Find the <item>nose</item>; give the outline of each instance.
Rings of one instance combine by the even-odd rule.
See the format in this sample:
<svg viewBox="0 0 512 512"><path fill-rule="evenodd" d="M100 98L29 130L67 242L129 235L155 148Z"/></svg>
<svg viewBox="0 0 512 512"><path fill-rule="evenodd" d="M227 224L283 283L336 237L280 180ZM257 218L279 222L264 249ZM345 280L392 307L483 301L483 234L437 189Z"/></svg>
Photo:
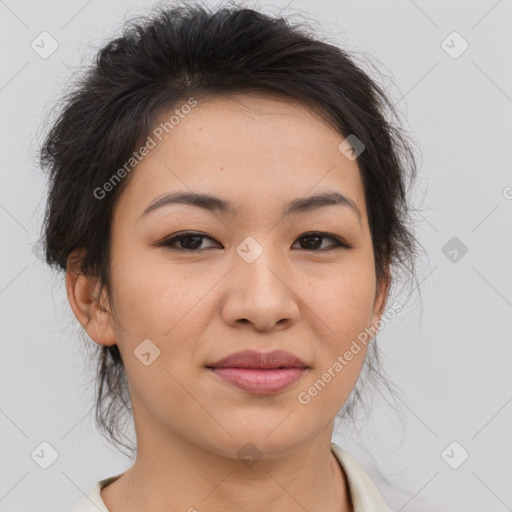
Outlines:
<svg viewBox="0 0 512 512"><path fill-rule="evenodd" d="M296 322L299 316L299 301L293 290L293 283L289 272L272 255L270 250L265 250L252 264L235 255L234 268L229 273L225 282L226 289L221 312L224 321L230 325L236 327L248 324L257 331L279 330L288 328Z"/></svg>

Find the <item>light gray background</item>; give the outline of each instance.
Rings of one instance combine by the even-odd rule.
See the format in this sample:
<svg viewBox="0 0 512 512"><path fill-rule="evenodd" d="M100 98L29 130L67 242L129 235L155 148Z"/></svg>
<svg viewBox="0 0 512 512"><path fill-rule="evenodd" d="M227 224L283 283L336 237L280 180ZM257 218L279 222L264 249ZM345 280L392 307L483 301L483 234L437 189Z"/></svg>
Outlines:
<svg viewBox="0 0 512 512"><path fill-rule="evenodd" d="M317 20L331 40L350 50L367 53L382 71L393 77L386 84L423 154L415 203L420 210L417 233L428 255L420 266L422 309L416 293L405 310L379 334L378 341L386 355L386 369L403 394L399 404L403 419L378 397L366 426L361 423L358 437L340 427L334 439L366 466L392 509L405 512L496 511L512 510L511 463L512 390L510 321L512 317L512 178L509 159L512 129L511 0L453 1L400 0L388 1L274 1L261 7L270 12L301 13ZM110 36L117 34L125 16L144 12L152 1L0 1L2 64L0 91L2 137L0 207L1 244L0 259L0 392L0 510L4 512L64 510L77 502L97 480L122 472L130 463L111 448L94 429L92 405L94 375L84 364L84 355L60 276L54 276L34 254L44 208L45 182L33 159L49 104L58 97L72 71ZM44 30L58 41L59 48L47 60L40 57L29 45ZM35 463L30 454L45 440L58 451L58 459L46 470ZM454 440L470 455L458 469L452 469L440 454ZM455 60L440 45L455 30L469 43L469 48ZM453 236L468 247L468 252L454 263L441 250ZM450 462L457 461L462 449L448 450ZM388 480L379 478L377 467Z"/></svg>

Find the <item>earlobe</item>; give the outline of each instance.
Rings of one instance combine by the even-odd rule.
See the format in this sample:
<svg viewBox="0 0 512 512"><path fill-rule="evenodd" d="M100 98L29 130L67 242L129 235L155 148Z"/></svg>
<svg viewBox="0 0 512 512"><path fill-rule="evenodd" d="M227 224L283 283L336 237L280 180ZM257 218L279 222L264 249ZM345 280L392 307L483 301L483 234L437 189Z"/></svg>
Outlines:
<svg viewBox="0 0 512 512"><path fill-rule="evenodd" d="M80 271L79 264L85 253L84 249L76 249L68 258L68 262L66 274L66 289L69 302L75 316L91 338L96 342L102 345L113 345L117 342L113 326L113 321L105 289L102 292L102 297L99 296L100 284L99 278L95 276L87 276Z"/></svg>

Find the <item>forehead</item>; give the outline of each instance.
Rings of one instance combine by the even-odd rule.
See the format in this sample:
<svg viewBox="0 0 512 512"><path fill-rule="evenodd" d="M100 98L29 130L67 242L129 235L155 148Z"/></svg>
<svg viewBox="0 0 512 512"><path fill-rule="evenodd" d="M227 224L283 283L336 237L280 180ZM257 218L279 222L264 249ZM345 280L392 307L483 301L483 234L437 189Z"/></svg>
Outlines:
<svg viewBox="0 0 512 512"><path fill-rule="evenodd" d="M246 211L257 209L261 213L297 198L323 190L336 190L350 197L365 216L364 192L357 162L347 159L338 147L344 137L324 120L293 99L275 95L255 95L239 94L226 97L213 97L197 98L195 106L181 110L182 105L190 104L186 99L169 110L161 113L150 136L156 144L134 169L129 185L124 193L126 199L140 214L154 197L174 190L204 192L228 199L235 204L242 215Z"/></svg>

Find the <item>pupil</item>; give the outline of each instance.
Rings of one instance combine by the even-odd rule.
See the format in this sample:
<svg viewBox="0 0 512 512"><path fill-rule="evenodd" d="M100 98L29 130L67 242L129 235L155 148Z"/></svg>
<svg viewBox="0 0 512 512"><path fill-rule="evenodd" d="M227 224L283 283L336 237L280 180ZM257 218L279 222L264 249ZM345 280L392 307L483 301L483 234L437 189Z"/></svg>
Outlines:
<svg viewBox="0 0 512 512"><path fill-rule="evenodd" d="M187 246L183 248L192 249L199 247L201 244L202 239L201 236L196 235L194 236L189 236L181 240L182 247ZM189 241L195 239L195 244L194 241L190 244Z"/></svg>
<svg viewBox="0 0 512 512"><path fill-rule="evenodd" d="M302 248L309 249L314 249L318 248L321 244L321 238L323 237L317 236L310 236L302 238L302 241L306 241L306 247ZM307 242L309 241L314 241L311 243Z"/></svg>

